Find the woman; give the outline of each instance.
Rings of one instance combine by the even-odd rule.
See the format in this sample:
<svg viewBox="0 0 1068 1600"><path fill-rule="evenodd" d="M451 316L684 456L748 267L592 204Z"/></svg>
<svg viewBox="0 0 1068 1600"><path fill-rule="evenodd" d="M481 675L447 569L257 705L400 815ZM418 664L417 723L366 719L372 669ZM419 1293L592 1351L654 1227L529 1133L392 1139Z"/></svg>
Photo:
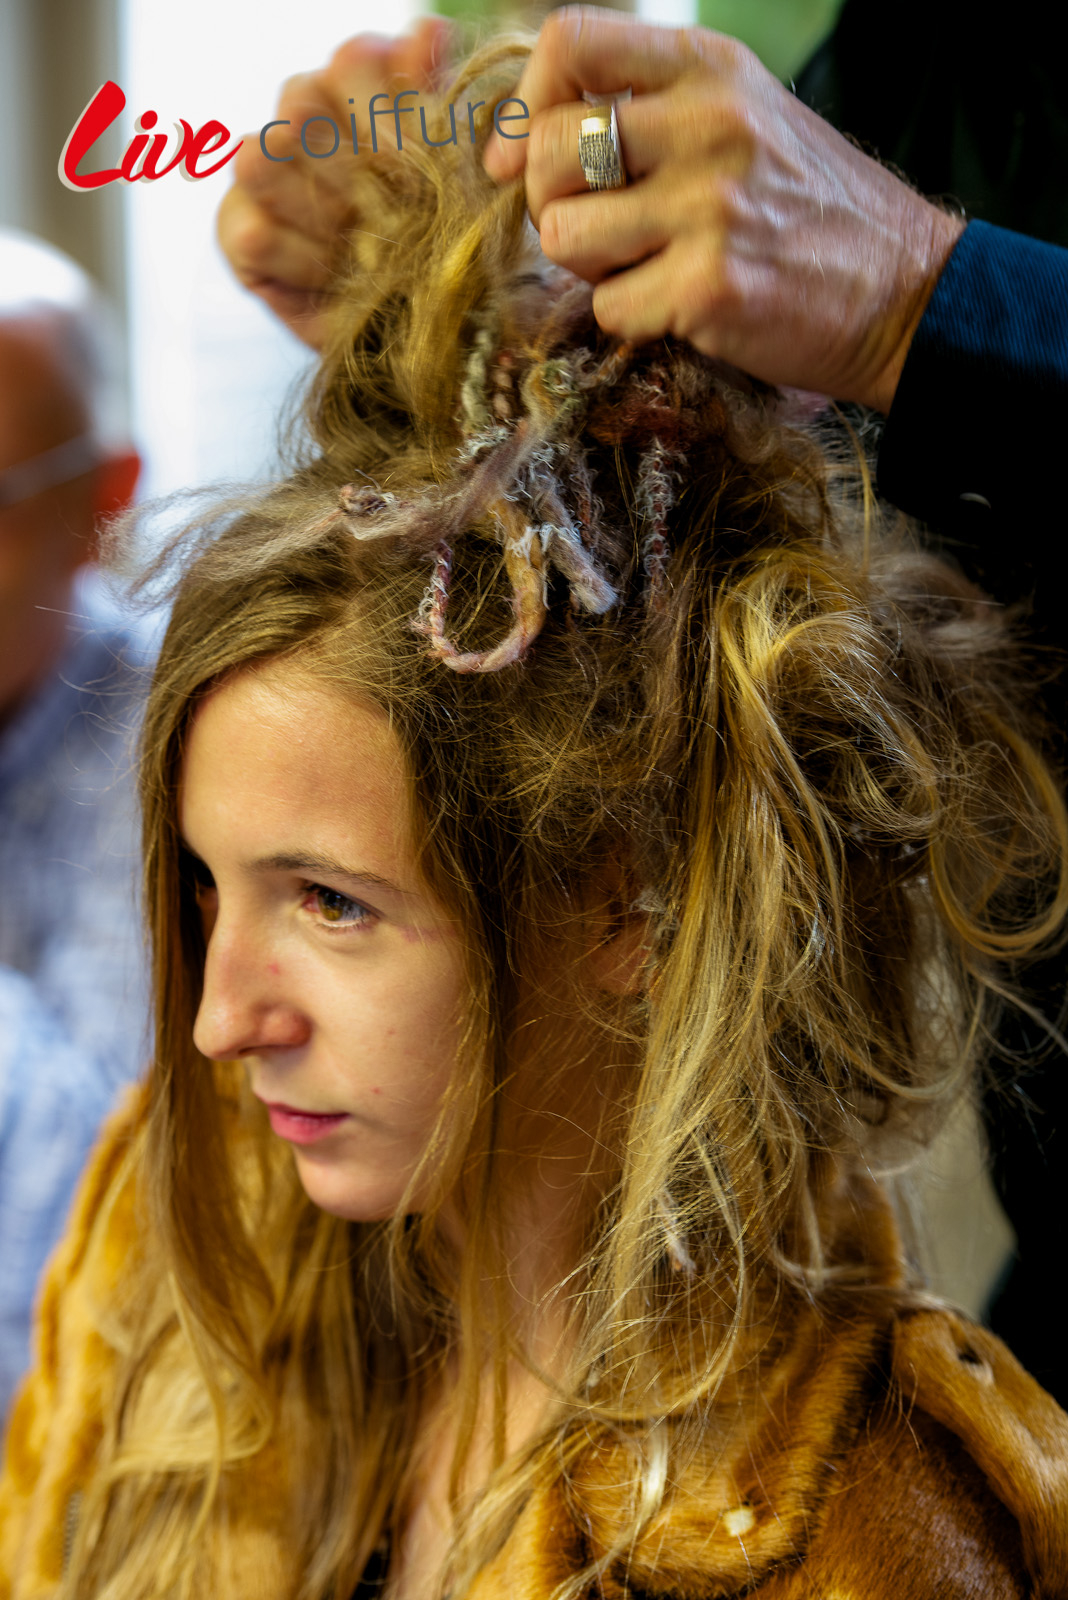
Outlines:
<svg viewBox="0 0 1068 1600"><path fill-rule="evenodd" d="M587 289L540 257L517 190L495 197L470 147L429 150L360 198L383 225L358 235L312 406L315 454L271 494L207 518L179 541L174 611L147 713L142 778L158 1018L155 1072L101 1147L42 1301L39 1361L12 1418L0 1505L0 1566L13 1596L327 1595L478 1596L1061 1594L1068 1583L1068 1422L996 1341L925 1299L897 1230L887 1175L915 1158L971 1076L1005 968L1055 933L1066 903L1066 822L1054 780L1026 735L1012 642L983 598L876 514L851 442L762 387L670 343L637 352L597 331ZM491 105L510 94L522 56L505 44L483 54L449 91Z"/></svg>

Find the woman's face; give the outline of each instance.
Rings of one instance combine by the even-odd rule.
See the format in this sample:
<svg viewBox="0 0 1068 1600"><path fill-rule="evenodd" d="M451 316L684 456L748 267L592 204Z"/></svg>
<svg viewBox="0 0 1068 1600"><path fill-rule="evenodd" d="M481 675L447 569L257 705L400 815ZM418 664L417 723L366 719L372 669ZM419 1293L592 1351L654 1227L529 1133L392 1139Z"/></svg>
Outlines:
<svg viewBox="0 0 1068 1600"><path fill-rule="evenodd" d="M463 980L460 942L453 922L419 878L409 835L409 805L402 753L381 711L348 699L289 665L270 663L237 672L207 697L195 717L186 747L180 795L180 825L187 847L202 864L200 899L208 942L203 995L193 1036L203 1055L245 1062L253 1093L267 1106L275 1133L292 1145L302 1183L313 1202L353 1221L392 1216L427 1140L455 1060Z"/></svg>

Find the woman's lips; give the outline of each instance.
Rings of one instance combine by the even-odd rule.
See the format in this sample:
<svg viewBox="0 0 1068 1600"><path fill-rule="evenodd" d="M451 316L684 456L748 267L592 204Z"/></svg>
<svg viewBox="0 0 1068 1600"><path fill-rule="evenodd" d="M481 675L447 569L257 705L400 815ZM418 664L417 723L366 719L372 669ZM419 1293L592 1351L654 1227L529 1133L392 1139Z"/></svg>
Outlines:
<svg viewBox="0 0 1068 1600"><path fill-rule="evenodd" d="M282 1104L268 1103L267 1108L272 1129L277 1136L292 1143L303 1145L311 1144L326 1137L348 1118L348 1113L329 1113L325 1114L306 1112Z"/></svg>

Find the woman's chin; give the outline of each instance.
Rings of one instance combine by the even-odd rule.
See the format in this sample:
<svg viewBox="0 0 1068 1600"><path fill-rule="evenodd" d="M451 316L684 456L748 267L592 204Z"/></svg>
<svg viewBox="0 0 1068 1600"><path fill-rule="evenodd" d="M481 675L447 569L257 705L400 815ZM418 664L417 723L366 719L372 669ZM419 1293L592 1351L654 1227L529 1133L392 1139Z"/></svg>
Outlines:
<svg viewBox="0 0 1068 1600"><path fill-rule="evenodd" d="M396 1214L405 1191L407 1174L362 1172L318 1158L307 1151L294 1150L299 1178L308 1198L324 1211L353 1222L374 1222L387 1220Z"/></svg>

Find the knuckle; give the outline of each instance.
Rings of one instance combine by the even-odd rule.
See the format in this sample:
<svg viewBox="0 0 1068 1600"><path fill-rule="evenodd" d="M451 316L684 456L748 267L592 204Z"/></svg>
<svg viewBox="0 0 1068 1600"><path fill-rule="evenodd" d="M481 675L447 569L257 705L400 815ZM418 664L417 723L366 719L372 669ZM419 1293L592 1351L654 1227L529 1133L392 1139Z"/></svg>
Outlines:
<svg viewBox="0 0 1068 1600"><path fill-rule="evenodd" d="M296 122L324 106L328 98L324 89L323 77L321 73L297 73L285 80L281 89L278 102L278 115Z"/></svg>
<svg viewBox="0 0 1068 1600"><path fill-rule="evenodd" d="M542 26L541 32L547 47L558 51L567 48L575 43L580 36L591 8L580 4L570 4L559 7L552 11Z"/></svg>
<svg viewBox="0 0 1068 1600"><path fill-rule="evenodd" d="M373 80L379 88L389 74L385 70L388 58L389 45L380 35L363 33L343 41L333 52L325 68L317 76L322 86L333 102L344 106L347 96L355 92L357 98L363 97Z"/></svg>
<svg viewBox="0 0 1068 1600"><path fill-rule="evenodd" d="M384 52L385 42L381 36L370 32L365 32L351 36L337 45L331 54L325 70L328 73L342 73L360 69L371 59L379 59Z"/></svg>
<svg viewBox="0 0 1068 1600"><path fill-rule="evenodd" d="M712 109L716 133L721 143L726 145L735 156L740 156L750 162L756 152L758 132L751 107L744 96L729 91L718 98Z"/></svg>
<svg viewBox="0 0 1068 1600"><path fill-rule="evenodd" d="M592 303L596 321L605 333L618 338L628 338L632 330L629 297L623 292L618 284L602 284L595 289Z"/></svg>
<svg viewBox="0 0 1068 1600"><path fill-rule="evenodd" d="M551 63L556 66L565 61L579 49L584 33L598 20L600 8L594 5L571 4L559 7L551 12L543 24L536 47L539 51L543 48Z"/></svg>
<svg viewBox="0 0 1068 1600"><path fill-rule="evenodd" d="M685 93L680 94L674 112L677 123L676 141L691 165L700 165L714 172L729 170L747 171L756 160L764 134L764 124L746 95L697 74L688 74L685 83Z"/></svg>
<svg viewBox="0 0 1068 1600"><path fill-rule="evenodd" d="M264 271L272 259L273 230L261 212L254 206L235 211L230 217L225 237L226 252L233 265L254 275ZM220 237L222 240L221 223L220 219Z"/></svg>
<svg viewBox="0 0 1068 1600"><path fill-rule="evenodd" d="M551 12L542 25L534 49L534 54L546 58L553 65L566 54L572 30L567 13L576 9L572 7L562 7Z"/></svg>
<svg viewBox="0 0 1068 1600"><path fill-rule="evenodd" d="M705 239L702 246L693 257L693 268L686 278L692 294L703 291L704 306L710 311L727 308L735 291L735 276L722 236L713 236Z"/></svg>
<svg viewBox="0 0 1068 1600"><path fill-rule="evenodd" d="M259 146L258 134L246 136L234 159L232 169L234 186L253 185L260 176L259 168L265 164Z"/></svg>
<svg viewBox="0 0 1068 1600"><path fill-rule="evenodd" d="M329 56L321 74L323 79L331 83L348 79L363 66L364 54L359 48L360 40L358 36L343 41L335 47Z"/></svg>
<svg viewBox="0 0 1068 1600"><path fill-rule="evenodd" d="M725 70L732 71L737 70L742 64L748 53L745 46L734 36L727 34L721 34L718 41L719 46L718 53L721 65Z"/></svg>
<svg viewBox="0 0 1068 1600"><path fill-rule="evenodd" d="M700 219L701 231L706 235L720 235L729 222L735 200L735 185L724 175L713 167L697 175L691 202L691 216Z"/></svg>
<svg viewBox="0 0 1068 1600"><path fill-rule="evenodd" d="M308 85L312 75L306 72L289 75L283 82L279 92L279 106L296 101L307 94Z"/></svg>
<svg viewBox="0 0 1068 1600"><path fill-rule="evenodd" d="M750 48L731 34L715 32L707 29L694 29L693 33L701 35L700 41L695 41L701 55L720 72L731 77L747 76L758 59Z"/></svg>
<svg viewBox="0 0 1068 1600"><path fill-rule="evenodd" d="M746 193L745 186L739 178L733 175L722 175L719 180L716 191L714 220L719 230L729 230L741 220L745 207Z"/></svg>
<svg viewBox="0 0 1068 1600"><path fill-rule="evenodd" d="M528 170L531 166L539 168L550 165L554 154L556 144L555 131L552 119L540 113L531 120L527 145L527 154Z"/></svg>
<svg viewBox="0 0 1068 1600"><path fill-rule="evenodd" d="M540 215L539 227L542 252L559 265L567 265L576 255L576 234L573 208L560 202L549 202L544 207Z"/></svg>
<svg viewBox="0 0 1068 1600"><path fill-rule="evenodd" d="M707 352L710 344L720 345L722 331L736 321L740 308L738 289L722 251L710 246L696 257L689 272L682 276L679 286L674 331L678 336L696 343L699 339Z"/></svg>

